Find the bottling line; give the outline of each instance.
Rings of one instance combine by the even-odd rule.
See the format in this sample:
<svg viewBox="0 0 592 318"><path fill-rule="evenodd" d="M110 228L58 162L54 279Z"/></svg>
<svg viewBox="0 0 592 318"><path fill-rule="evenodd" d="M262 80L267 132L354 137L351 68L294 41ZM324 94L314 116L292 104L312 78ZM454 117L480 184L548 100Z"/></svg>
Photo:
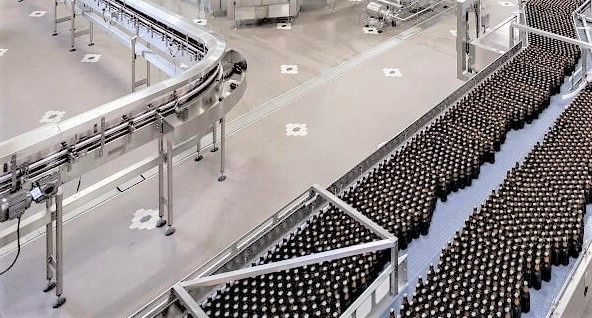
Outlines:
<svg viewBox="0 0 592 318"><path fill-rule="evenodd" d="M228 49L221 38L179 16L143 1L127 2L116 0L69 0L70 16L58 17L56 0L54 15L54 35L59 23L70 22L71 50L75 50L75 38L87 35L93 44L93 27L98 26L107 29L109 34L131 49L132 80L131 85L133 93L56 124L49 124L6 141L0 144L0 162L4 168L0 175L0 222L18 219L17 224L2 232L0 240L4 245L17 240L20 253L20 236L45 225L46 229L47 292L55 288L57 298L54 308L60 307L65 301L63 294L63 206L96 197L110 184L158 166L159 190L159 227L167 225L166 236L175 232L173 220L172 157L182 151L199 144L200 137L212 130L215 144L218 123L221 131L220 146L221 165L219 180L224 181L225 131L225 116L243 95L246 85L246 62L240 53ZM65 199L61 189L61 185L153 141L157 143L156 155L126 168L99 182L83 196L75 195ZM135 64L140 56L148 62L146 78L136 82ZM150 64L171 77L159 83L150 83ZM89 29L75 30L75 20L80 14L90 22ZM33 203L45 204L46 210L29 216L25 214ZM55 242L53 233L55 221Z"/></svg>
<svg viewBox="0 0 592 318"><path fill-rule="evenodd" d="M520 1L516 15L506 21L509 37L508 50L483 69L477 69L475 61L476 41L486 33L480 0L458 0L455 11L457 26L457 76L466 83L327 188L314 185L133 315L137 317L490 317L519 318L537 311L553 317L576 317L587 302L587 278L592 262L586 205L592 203L592 139L591 126L592 89L588 85L588 54L592 47L587 23L592 21L591 0L540 0ZM227 49L224 41L213 33L144 1L129 3L118 0L66 0L72 9L69 16L61 17L54 11L55 33L59 24L70 22L71 50L76 49L76 39L87 34L91 44L94 26L102 27L131 50L131 94L60 123L45 126L0 144L0 222L18 221L0 235L0 244L7 245L43 225L46 230L47 291L56 288L56 308L63 304L63 207L99 195L104 188L153 167L158 167L159 227L167 225L166 235L174 234L172 172L174 156L196 145L199 158L201 136L211 132L216 147L219 124L221 161L219 181L225 181L225 116L245 93L247 62L239 52ZM486 166L495 166L497 155L512 131L520 134L526 126L536 124L556 98L564 98L569 104L524 160L508 171L502 185L468 216L453 238L442 247L435 264L421 264L426 269L410 268L409 260L417 251L412 244L429 237L438 208L459 190L472 188ZM84 196L63 197L62 185L155 140L157 153L105 179ZM402 1L370 0L366 8L367 24L380 28L427 12L443 1ZM549 282L557 276L557 268L571 266L571 272L546 308L535 308L537 291L551 288ZM150 64L171 77L161 83L150 83ZM135 66L140 56L148 62L146 78L137 81ZM79 14L89 20L89 29L79 31L73 26ZM33 203L45 204L45 211L28 216ZM421 273L418 282L410 273Z"/></svg>
<svg viewBox="0 0 592 318"><path fill-rule="evenodd" d="M590 89L579 90L587 83L587 53L592 46L574 27L574 18L590 11L590 1L563 1L533 0L524 5L510 22L510 50L479 73L467 66L468 27L459 28L459 76L468 80L465 85L325 190L315 185L134 315L138 317L294 317L377 317L389 314L393 317L518 317L531 311L531 290L539 290L552 278L553 266L573 264L574 257L580 263L588 253L584 241L585 205L590 202L589 129L585 123ZM512 169L499 190L469 217L465 226L442 251L439 264L429 266L425 280L420 277L416 285L408 284L408 254L400 256L414 241L428 234L436 207L453 193L472 186L485 163L495 164L495 158L510 130L518 130L536 121L557 94L568 96L580 94L521 165ZM474 1L460 0L457 8L459 25L467 22L470 9L480 13ZM561 299L548 299L548 315L561 316L566 308ZM564 287L558 296L565 297Z"/></svg>
<svg viewBox="0 0 592 318"><path fill-rule="evenodd" d="M375 27L380 30L381 29L388 25L395 27L399 22L404 22L417 17L433 9L444 2L443 0L396 0L392 1L388 0L369 0L366 6L366 10L365 25Z"/></svg>

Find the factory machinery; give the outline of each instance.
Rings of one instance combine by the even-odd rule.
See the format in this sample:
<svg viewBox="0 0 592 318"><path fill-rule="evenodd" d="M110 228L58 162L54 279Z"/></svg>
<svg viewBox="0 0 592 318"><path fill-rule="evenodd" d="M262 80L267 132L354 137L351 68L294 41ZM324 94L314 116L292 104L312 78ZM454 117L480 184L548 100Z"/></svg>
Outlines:
<svg viewBox="0 0 592 318"><path fill-rule="evenodd" d="M552 275L552 267L567 264L582 253L585 205L592 200L590 115L592 89L586 88L524 162L511 170L501 188L474 212L452 242L443 248L440 262L428 270L426 280L420 279L416 286L406 284L407 258L397 250L405 250L412 241L429 232L433 213L439 201L446 201L449 194L472 185L484 163L495 163L495 155L511 129L518 130L537 119L570 74L581 73L585 79L584 58L591 43L577 40L571 14L584 4L579 0L531 0L523 9L526 25L519 19L511 25L511 44L515 41L514 30L519 30L519 43L487 68L471 77L467 83L396 137L325 190L317 184L137 313L138 317L374 317L384 313L401 291L414 291L410 298L405 295L401 307L390 310L392 317L519 317L530 310L530 290L543 288Z"/></svg>
<svg viewBox="0 0 592 318"><path fill-rule="evenodd" d="M17 241L20 254L20 235L45 227L47 244L47 291L56 289L57 300L54 307L60 307L65 301L63 294L63 215L65 208L73 209L76 202L88 202L113 187L158 165L160 226L167 225L166 235L174 234L173 217L172 161L173 156L197 145L199 155L201 137L213 131L214 149L218 149L216 133L219 123L221 135L221 154L220 181L224 180L225 115L238 101L246 87L246 62L239 52L228 50L223 40L179 16L168 12L142 1L127 2L116 0L66 0L71 13L64 17L58 17L58 1L55 0L55 35L58 30L58 23L70 22L71 50L75 50L75 39L87 34L93 44L93 27L99 26L131 49L130 58L132 67L131 86L133 93L56 124L47 125L4 142L0 144L0 164L4 167L0 174L0 222L18 219L0 234L0 243L4 245ZM98 167L155 140L155 156L144 159L69 197L64 199L63 185ZM172 77L159 83L150 84L150 64ZM140 57L147 61L147 77L136 82L135 64ZM29 216L23 216L33 203L45 204L45 210ZM75 23L78 15L87 18L90 24L87 29L79 30ZM55 240L52 232L55 221ZM143 89L134 91L145 84Z"/></svg>
<svg viewBox="0 0 592 318"><path fill-rule="evenodd" d="M400 22L407 21L427 12L434 9L437 6L446 0L369 0L366 6L366 12L365 25L368 26L375 27L379 30L388 25L395 26Z"/></svg>

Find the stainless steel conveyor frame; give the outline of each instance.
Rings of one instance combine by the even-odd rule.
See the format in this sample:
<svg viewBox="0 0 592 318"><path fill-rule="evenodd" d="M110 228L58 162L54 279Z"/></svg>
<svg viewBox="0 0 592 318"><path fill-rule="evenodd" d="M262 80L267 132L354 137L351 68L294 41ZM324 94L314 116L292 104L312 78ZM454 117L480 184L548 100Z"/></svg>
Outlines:
<svg viewBox="0 0 592 318"><path fill-rule="evenodd" d="M103 27L113 36L131 48L132 72L132 91L146 83L145 88L59 123L47 125L0 143L0 165L5 168L0 173L0 222L21 216L31 204L31 197L38 203L45 202L46 210L24 218L20 232L27 234L45 225L47 245L47 269L48 291L57 284L56 293L58 297L55 307L59 307L65 300L62 296L62 216L65 208L73 207L76 201L87 201L99 195L107 188L157 166L159 177L159 203L160 227L168 223L167 235L174 234L173 219L172 178L173 156L199 144L200 138L220 124L221 154L220 181L224 181L225 135L225 116L237 103L246 88L246 61L240 53L226 48L226 44L221 38L179 16L140 0L129 2L117 0L67 0L71 9L70 16L59 18L55 0L55 34L58 23L69 21L73 50L76 37L90 33L92 45L93 24ZM102 165L155 140L158 145L156 155L134 164L68 198L63 198L62 185ZM172 77L161 82L150 85L149 75L144 81L136 82L134 64L139 55ZM16 240L16 224L0 233L0 248ZM92 21L89 30L77 31L75 20L78 13ZM56 237L53 241L53 225L56 221ZM40 188L53 190L39 195ZM52 282L54 271L57 282Z"/></svg>

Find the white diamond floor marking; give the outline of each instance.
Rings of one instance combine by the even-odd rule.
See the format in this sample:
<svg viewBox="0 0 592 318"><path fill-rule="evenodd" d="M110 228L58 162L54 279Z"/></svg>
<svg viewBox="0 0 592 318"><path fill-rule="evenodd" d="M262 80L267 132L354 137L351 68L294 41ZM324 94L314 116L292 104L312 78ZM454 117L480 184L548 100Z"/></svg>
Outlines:
<svg viewBox="0 0 592 318"><path fill-rule="evenodd" d="M36 18L44 16L46 13L46 11L34 11L28 16L33 17L38 17Z"/></svg>
<svg viewBox="0 0 592 318"><path fill-rule="evenodd" d="M283 74L298 74L299 72L298 65L281 65L280 68L280 72Z"/></svg>
<svg viewBox="0 0 592 318"><path fill-rule="evenodd" d="M129 229L139 229L150 230L155 229L159 220L159 215L158 210L152 209L140 209L135 211L130 224Z"/></svg>
<svg viewBox="0 0 592 318"><path fill-rule="evenodd" d="M363 27L363 32L366 34L379 34L379 32L377 28L375 27Z"/></svg>
<svg viewBox="0 0 592 318"><path fill-rule="evenodd" d="M83 63L94 63L98 62L101 58L101 55L99 54L86 54L81 61Z"/></svg>
<svg viewBox="0 0 592 318"><path fill-rule="evenodd" d="M289 30L293 28L292 27L291 23L287 22L288 23L277 23L277 29L285 30Z"/></svg>
<svg viewBox="0 0 592 318"><path fill-rule="evenodd" d="M400 69L396 68L384 68L383 71L385 77L402 77L402 73Z"/></svg>
<svg viewBox="0 0 592 318"><path fill-rule="evenodd" d="M194 19L193 22L198 25L207 25L207 19Z"/></svg>
<svg viewBox="0 0 592 318"><path fill-rule="evenodd" d="M511 7L515 6L515 4L511 2L507 1L501 1L498 3L502 6L507 7Z"/></svg>
<svg viewBox="0 0 592 318"><path fill-rule="evenodd" d="M308 132L307 125L303 123L287 123L286 126L286 135L289 136L307 136Z"/></svg>
<svg viewBox="0 0 592 318"><path fill-rule="evenodd" d="M48 110L43 116L40 120L39 123L51 124L59 123L66 113L65 111L60 111Z"/></svg>
<svg viewBox="0 0 592 318"><path fill-rule="evenodd" d="M9 49L5 48L0 48L0 56L3 56L5 53L9 51Z"/></svg>

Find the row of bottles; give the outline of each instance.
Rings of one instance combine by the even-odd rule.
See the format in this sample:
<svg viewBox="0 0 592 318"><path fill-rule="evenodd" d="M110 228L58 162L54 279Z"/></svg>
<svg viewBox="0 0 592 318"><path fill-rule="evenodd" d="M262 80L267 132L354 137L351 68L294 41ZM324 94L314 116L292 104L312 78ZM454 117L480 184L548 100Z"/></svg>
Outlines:
<svg viewBox="0 0 592 318"><path fill-rule="evenodd" d="M552 277L552 266L567 266L572 258L578 257L582 250L584 229L583 222L587 204L592 203L592 159L589 155L592 151L592 87L587 87L560 117L556 123L522 163L510 170L504 182L498 190L493 192L486 202L474 211L463 227L442 251L438 264L430 267L425 280L420 278L410 299L405 298L399 310L392 309L392 316L409 317L490 317L517 318L530 310L530 289L540 290Z"/></svg>
<svg viewBox="0 0 592 318"><path fill-rule="evenodd" d="M540 48L524 50L445 111L437 118L340 195L343 200L399 238L399 249L405 249L412 240L427 234L438 199L446 201L448 195L471 185L473 180L479 177L482 164L495 162L495 153L504 142L508 131L521 128L535 119L549 104L550 96L558 91L566 73L574 68L575 59L555 55L566 48L551 51ZM568 239L550 242L543 239L555 234L543 233L540 227L532 227L533 236L540 237L542 241L533 241L535 254L514 249L516 240L523 239L512 234L512 227L522 228L528 224L500 215L499 222L481 222L480 211L470 221L471 230L463 232L446 250L447 255L419 286L412 300L407 300L403 313L410 310L409 317L435 317L478 316L481 311L506 317L507 311L525 311L528 307L530 282L548 279L550 263L564 262L565 254L554 246L566 246L568 255L574 251L574 235L581 229L571 224L557 228ZM202 302L201 306L210 317L338 317L375 279L390 259L387 252L366 254L240 280L220 286ZM256 259L253 265L265 264L377 240L377 236L331 205L312 217ZM464 239L479 233L478 242L487 242L491 235L503 237L506 243L488 247L498 259L482 256L489 252ZM524 220L530 219L531 205L526 200L502 202L521 211ZM475 312L472 302L482 297L496 305L493 309L484 307ZM567 224L577 223L577 217L569 214L562 215ZM504 279L480 279L493 273L503 275ZM503 268L501 251L511 253ZM461 270L471 275L466 281L458 279ZM516 179L520 187L529 180ZM477 290L471 279L483 285ZM575 185L565 185L567 192Z"/></svg>

